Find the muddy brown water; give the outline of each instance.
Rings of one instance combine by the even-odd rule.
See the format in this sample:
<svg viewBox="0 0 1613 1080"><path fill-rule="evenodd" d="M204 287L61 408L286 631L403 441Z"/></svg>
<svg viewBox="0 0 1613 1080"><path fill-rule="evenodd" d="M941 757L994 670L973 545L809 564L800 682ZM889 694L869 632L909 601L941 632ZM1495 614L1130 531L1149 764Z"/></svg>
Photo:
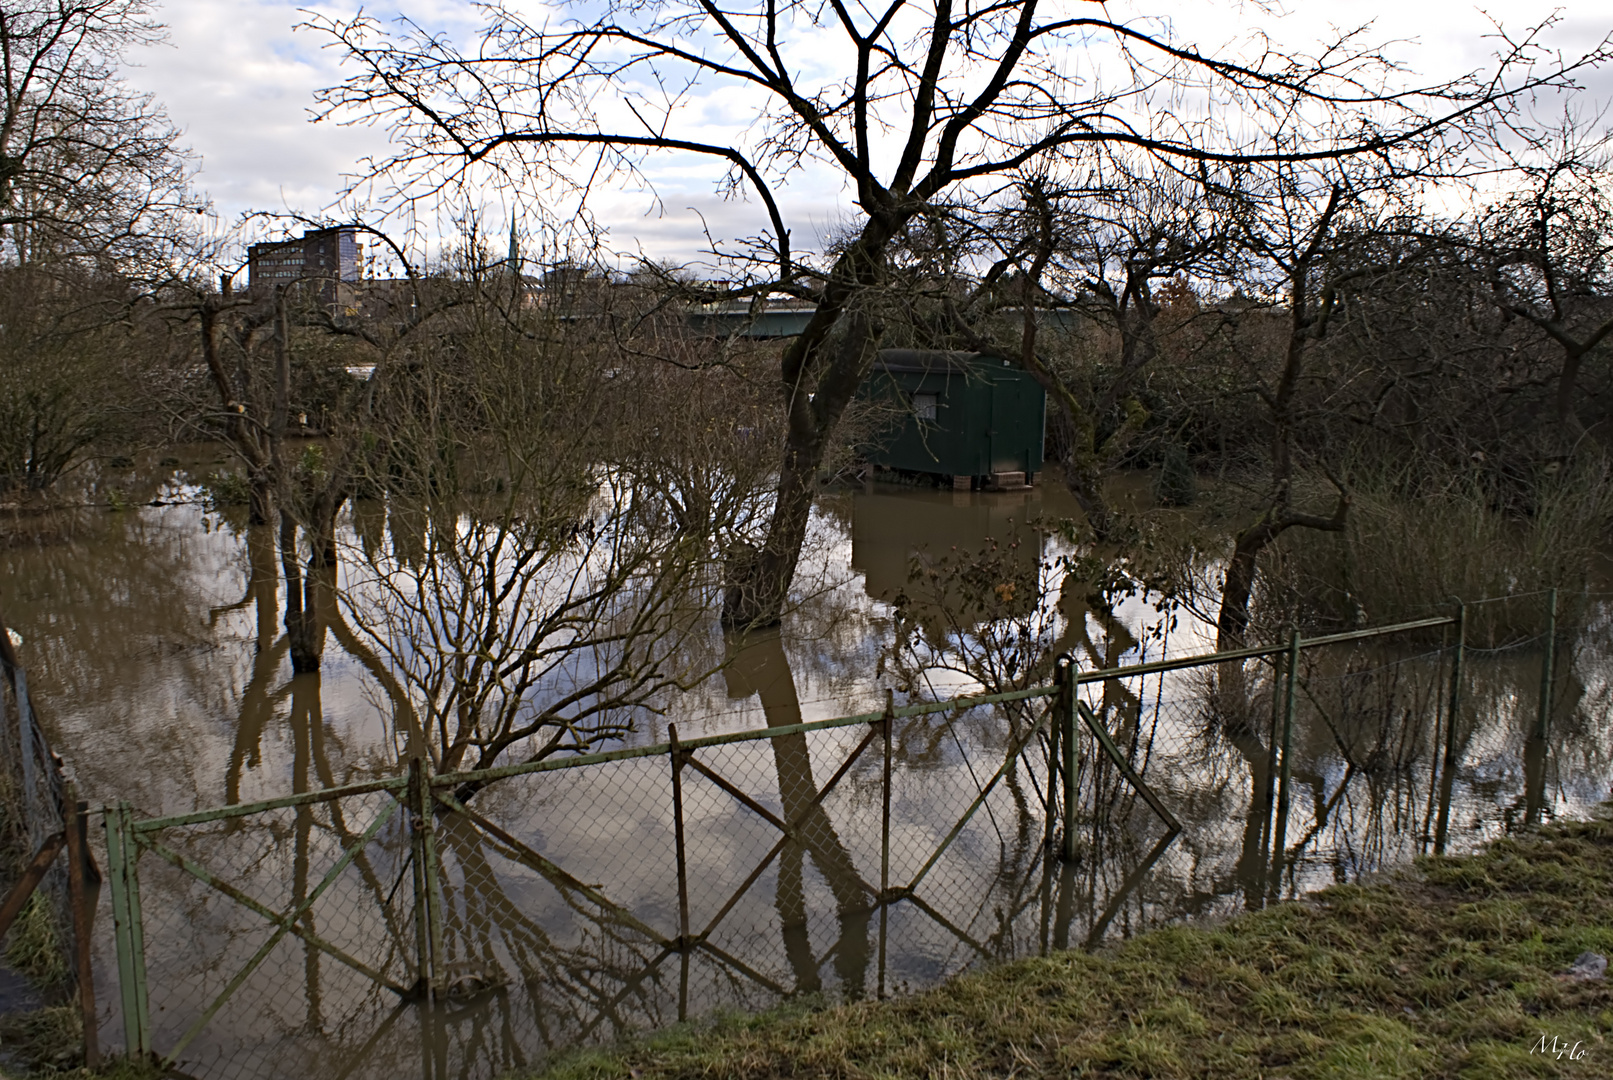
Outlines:
<svg viewBox="0 0 1613 1080"><path fill-rule="evenodd" d="M1611 779L1605 614L1568 655L1551 739L1530 744L1540 659L1529 649L1468 656L1467 704L1450 791L1435 782L1449 657L1436 643L1319 657L1310 667L1295 732L1287 869L1272 879L1262 752L1224 735L1195 672L1091 685L1087 696L1185 824L1173 838L1097 764L1082 763L1079 858L1063 862L1048 847L1041 744L1015 762L909 895L879 902L866 883L910 881L1003 761L1017 719L986 709L900 723L893 734L889 862L882 869L879 747L846 764L867 731L845 727L701 751L701 764L757 803L752 810L703 773L684 769L688 922L707 931L701 948L667 949L680 924L667 757L660 755L489 787L479 811L591 893L578 891L477 829L446 823L441 836L450 992L434 1005L407 1000L296 938L283 939L178 1057L191 1076L493 1076L579 1044L606 1041L719 1009L755 1009L802 992L851 999L915 991L971 966L1096 942L1176 919L1222 913L1369 872L1429 848L1442 816L1453 848L1548 815L1582 813L1606 794ZM180 813L397 774L404 740L374 657L337 633L317 675L291 672L274 538L206 511L189 481L214 466L205 448L178 465L109 476L127 509L84 508L0 549L5 604L51 736L94 805L126 799L142 816ZM833 496L817 519L809 567L816 595L780 633L755 635L714 678L642 721L626 742L658 743L674 721L682 738L797 724L881 707L876 665L914 552L966 551L1034 516L1075 514L1064 492L966 493L880 486ZM264 921L146 855L141 863L155 1045L171 1048L268 935ZM391 802L383 792L324 809L283 811L164 837L276 910L287 910ZM306 921L396 984L407 980L415 938L407 908L409 839L395 821L378 831ZM1173 625L1144 598L1132 598L1079 633L1088 666L1208 651L1212 634L1181 612ZM104 889L96 958L105 1045L123 1038ZM361 504L343 524L346 543L384 542L385 510ZM936 669L927 682L940 695L968 688L960 677ZM783 842L761 811L799 824L799 842ZM1277 700L1257 670L1250 700Z"/></svg>

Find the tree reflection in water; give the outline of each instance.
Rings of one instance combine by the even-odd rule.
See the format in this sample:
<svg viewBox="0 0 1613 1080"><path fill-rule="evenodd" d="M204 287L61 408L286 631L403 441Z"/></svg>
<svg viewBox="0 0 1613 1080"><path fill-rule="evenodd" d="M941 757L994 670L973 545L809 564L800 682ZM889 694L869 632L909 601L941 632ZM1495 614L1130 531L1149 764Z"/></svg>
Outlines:
<svg viewBox="0 0 1613 1080"><path fill-rule="evenodd" d="M880 740L831 785L863 729L801 733L696 756L784 819L802 823L704 944L679 948L668 760L663 756L498 782L478 794L468 814L443 811L436 818L444 876L445 993L432 1008L366 980L307 941L288 938L187 1054L242 1075L281 1075L288 1060L310 1075L491 1075L583 1041L605 1040L718 1008L750 1008L813 989L847 998L925 985L975 963L1095 943L1187 915L1222 913L1360 874L1431 847L1444 817L1452 848L1601 798L1611 773L1607 627L1594 622L1558 660L1548 738L1533 738L1540 659L1535 645L1467 654L1461 718L1449 743L1457 767L1444 770L1451 643L1432 638L1306 651L1296 694L1289 830L1279 852L1268 812L1284 682L1257 661L1240 668L1242 714L1234 723L1218 676L1112 677L1086 685L1085 697L1119 746L1187 826L1171 844L1111 767L1082 742L1077 860L1047 857L1046 757L1032 749L1016 761L916 894L879 904ZM126 583L131 599L85 633L93 647L126 659L148 624L241 629L225 700L189 691L234 719L210 758L167 730L129 725L131 746L178 772L204 759L177 808L151 794L143 809L178 809L308 791L395 771L426 744L410 693L327 597L332 584L286 556L273 527L242 530L238 548L208 540L240 569L239 585L198 605L172 584L187 572L160 528L133 516L107 523L148 554L101 572ZM901 720L893 730L893 888L909 880L1037 714L1007 709ZM374 796L246 817L181 838L205 865L233 868L232 882L281 911L313 892L339 852L376 819ZM406 831L401 824L365 849L296 926L353 948L392 984L412 986L417 945ZM221 984L232 972L220 959L265 940L266 921L191 883L162 876L148 854L141 862L150 954L170 979L182 957L200 986ZM692 879L719 901L734 894L780 832L687 769L703 803L691 821ZM1074 653L1087 671L1137 658L1139 640L1154 642L1137 611L1057 581L1039 649ZM817 647L769 632L729 642L724 692L759 704L770 730L802 721L803 659ZM351 552L424 558L428 529L396 506L354 504ZM21 596L22 631L42 658L38 684L49 705L90 695L32 598ZM65 551L43 550L31 565L65 626L104 605ZM364 743L342 715L357 671L392 737ZM187 983L153 983L154 1004L176 1023L206 1004ZM175 646L163 655L197 688L216 676L216 659ZM293 628L305 654L324 658L320 674L292 672ZM175 781L136 777L135 799Z"/></svg>

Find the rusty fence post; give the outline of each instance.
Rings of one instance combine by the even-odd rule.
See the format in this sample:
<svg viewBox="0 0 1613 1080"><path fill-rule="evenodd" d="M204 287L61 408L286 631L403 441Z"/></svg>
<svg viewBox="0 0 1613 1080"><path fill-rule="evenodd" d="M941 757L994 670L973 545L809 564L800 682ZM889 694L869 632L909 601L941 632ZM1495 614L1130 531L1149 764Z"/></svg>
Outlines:
<svg viewBox="0 0 1613 1080"><path fill-rule="evenodd" d="M669 746L668 754L670 762L674 816L675 846L679 911L679 949L687 949L690 934L684 813L681 774L684 764L684 752L680 745L675 724L668 724Z"/></svg>
<svg viewBox="0 0 1613 1080"><path fill-rule="evenodd" d="M82 1035L85 1067L93 1069L99 1066L100 1060L91 951L95 899L90 890L92 865L85 845L87 826L87 803L79 801L75 781L66 780L63 787L63 812L73 936L73 968L77 985L77 996L83 1031Z"/></svg>
<svg viewBox="0 0 1613 1080"><path fill-rule="evenodd" d="M688 754L680 745L675 724L668 724L669 747L668 752L673 800L675 845L679 914L679 934L677 940L680 959L678 1019L682 1021L687 1019L689 952L691 946L684 811L681 774Z"/></svg>
<svg viewBox="0 0 1613 1080"><path fill-rule="evenodd" d="M888 908L890 901L889 871L890 867L890 836L892 781L892 742L895 713L893 690L886 688L886 708L881 721L883 745L881 843L881 874L879 900L880 917L878 951L878 998L884 999L886 994Z"/></svg>

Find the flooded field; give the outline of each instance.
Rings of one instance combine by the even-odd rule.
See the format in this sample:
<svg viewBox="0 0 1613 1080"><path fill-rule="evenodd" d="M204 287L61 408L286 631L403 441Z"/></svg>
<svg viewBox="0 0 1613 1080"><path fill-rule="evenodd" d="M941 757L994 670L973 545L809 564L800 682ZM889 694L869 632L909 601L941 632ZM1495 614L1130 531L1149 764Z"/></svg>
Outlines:
<svg viewBox="0 0 1613 1080"><path fill-rule="evenodd" d="M1458 849L1532 819L1585 812L1613 781L1607 607L1559 650L1549 713L1539 715L1543 636L1457 651L1450 626L1308 649L1290 683L1265 659L1088 681L1079 696L1181 828L1170 830L1081 727L1068 799L1049 769L1049 731L1065 724L1055 696L812 728L810 723L860 713L982 689L934 640L916 672L892 661L893 599L909 587L915 553L970 552L1035 518L1076 514L1061 489L963 494L881 485L831 495L814 523L808 597L780 631L726 640L709 614L680 645L710 677L624 717L600 748L645 752L581 767L475 779L468 757L435 794L466 802L439 813L433 841L440 891L420 890L420 824L410 824L407 765L427 729L409 668L430 637L389 644L374 628L423 625L419 608L401 604L386 623L372 592L378 551L422 568L421 529L379 503L358 502L342 519L336 593L318 671L294 671L289 623L308 608L287 579L272 527L249 529L206 507L190 478L207 472L205 460L127 489L127 510L84 509L1 551L8 609L51 738L93 804L126 802L147 847L139 862L153 1045L192 1076L490 1076L564 1050L724 1009L755 1009L802 992L850 999L914 991L976 964L1088 945L1172 920L1227 912L1369 872L1442 844ZM1214 629L1141 593L1097 612L1056 596L1042 610L1014 609L1004 622L1040 626L1088 672L1211 651ZM97 935L104 1045L124 1039L108 913ZM150 820L357 784L371 789L200 821ZM285 920L281 928L184 869L188 859ZM1047 538L1009 557L1026 574L1061 548ZM428 1004L417 987L422 949L434 954L440 993ZM1278 775L1275 748L1286 716L1292 759ZM964 620L971 648L991 635ZM1274 799L1290 807L1274 837Z"/></svg>

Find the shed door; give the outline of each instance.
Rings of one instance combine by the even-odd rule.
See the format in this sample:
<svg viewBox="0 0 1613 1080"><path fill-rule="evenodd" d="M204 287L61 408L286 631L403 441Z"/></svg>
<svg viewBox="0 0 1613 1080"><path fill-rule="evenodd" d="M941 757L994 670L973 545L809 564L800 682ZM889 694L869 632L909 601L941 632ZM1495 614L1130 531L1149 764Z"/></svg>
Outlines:
<svg viewBox="0 0 1613 1080"><path fill-rule="evenodd" d="M992 413L991 432L991 472L1027 471L1024 449L1025 432L1021 430L1023 407L1021 387L1018 379L999 379L991 388Z"/></svg>

